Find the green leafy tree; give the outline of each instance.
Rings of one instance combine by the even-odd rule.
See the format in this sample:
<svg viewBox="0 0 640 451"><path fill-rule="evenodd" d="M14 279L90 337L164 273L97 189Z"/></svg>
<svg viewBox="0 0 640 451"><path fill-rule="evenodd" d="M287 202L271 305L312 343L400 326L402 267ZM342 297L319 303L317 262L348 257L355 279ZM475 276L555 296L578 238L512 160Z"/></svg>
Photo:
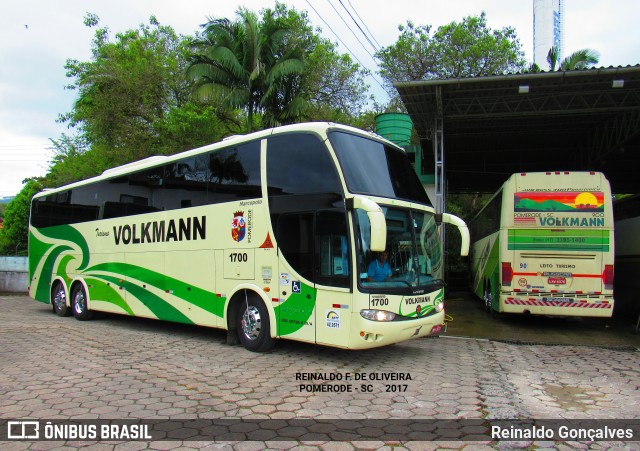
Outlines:
<svg viewBox="0 0 640 451"><path fill-rule="evenodd" d="M279 20L272 15L260 21L254 12L242 8L237 11L237 17L235 21L224 18L212 18L204 25L202 34L192 41L193 52L187 73L195 80L194 94L198 99L215 103L219 102L230 108L240 108L245 110L247 115L247 128L249 132L254 130L254 114L263 114L269 125L276 122L290 122L299 117L304 109L304 100L291 82L291 77L299 77L304 69L303 53L299 47L284 45L292 32L283 21Z"/></svg>
<svg viewBox="0 0 640 451"><path fill-rule="evenodd" d="M431 25L416 26L409 20L406 26L399 27L401 33L396 43L382 49L375 55L380 62L380 74L389 85L394 81L407 81L480 76L516 72L525 68L524 54L514 28L504 27L498 30L493 30L487 26L486 15L483 11L480 16L467 16L459 23L455 21L439 27L434 32Z"/></svg>
<svg viewBox="0 0 640 451"><path fill-rule="evenodd" d="M305 66L304 71L300 77L291 77L286 81L298 89L305 100L307 108L301 119L313 121L332 121L350 124L354 124L365 110L367 105L369 85L364 81L369 71L355 63L348 54L340 54L335 44L321 35L321 29L314 29L305 11L298 11L281 3L277 3L273 10L267 9L262 12L264 21L271 20L283 21L287 29L292 30L282 45L288 47L298 47L303 49Z"/></svg>
<svg viewBox="0 0 640 451"><path fill-rule="evenodd" d="M42 187L38 181L34 180L30 180L25 185L20 192L7 205L4 214L4 220L3 227L0 231L0 254L13 255L26 255L27 251L29 215L31 199Z"/></svg>
<svg viewBox="0 0 640 451"><path fill-rule="evenodd" d="M92 145L102 145L113 150L111 157L115 163L125 162L143 156L150 145L158 145L154 140L154 124L157 119L162 118L169 109L185 102L188 94L186 78L180 79L180 75L183 71L178 58L182 50L180 40L170 27L162 26L152 17L149 25L142 25L137 29L117 34L114 42L109 42L109 32L107 28L97 28L92 46L92 60L87 63L69 59L66 64L67 75L75 80L69 87L79 92L72 112L62 118L71 126L80 127L86 140ZM98 18L89 14L85 20L87 26L98 26Z"/></svg>
<svg viewBox="0 0 640 451"><path fill-rule="evenodd" d="M177 35L171 27L160 25L153 16L147 24L118 34L111 41L108 27L100 28L97 16L90 14L85 17L85 25L96 28L92 44L92 57L90 61L67 60L67 76L73 79L68 88L77 91L78 95L71 112L61 116L60 121L68 123L77 133L72 136L63 135L60 139L52 141L55 153L46 182L48 186L56 186L99 174L105 169L156 154L169 154L217 141L227 134L236 133L239 127L236 113L209 106L198 105L190 100L192 83L185 74L189 39Z"/></svg>

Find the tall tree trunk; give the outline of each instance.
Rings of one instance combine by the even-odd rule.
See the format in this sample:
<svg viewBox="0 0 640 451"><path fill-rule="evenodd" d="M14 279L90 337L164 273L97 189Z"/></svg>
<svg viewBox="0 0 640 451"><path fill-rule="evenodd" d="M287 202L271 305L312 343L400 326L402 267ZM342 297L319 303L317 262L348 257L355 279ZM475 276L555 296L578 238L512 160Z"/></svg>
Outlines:
<svg viewBox="0 0 640 451"><path fill-rule="evenodd" d="M248 115L247 119L248 123L248 133L251 133L253 130L253 103L254 102L250 101L248 107Z"/></svg>

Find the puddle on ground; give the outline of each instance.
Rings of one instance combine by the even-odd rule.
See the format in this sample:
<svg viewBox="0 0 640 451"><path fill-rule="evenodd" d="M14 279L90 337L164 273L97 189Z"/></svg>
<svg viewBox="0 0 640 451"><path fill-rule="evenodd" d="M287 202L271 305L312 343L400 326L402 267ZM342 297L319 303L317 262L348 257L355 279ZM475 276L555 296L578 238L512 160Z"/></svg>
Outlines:
<svg viewBox="0 0 640 451"><path fill-rule="evenodd" d="M542 387L546 394L554 398L554 399L564 410L585 410L596 407L595 403L605 397L601 394L594 395L593 393L590 394L586 392L592 389L568 386L561 386L550 384L544 384Z"/></svg>

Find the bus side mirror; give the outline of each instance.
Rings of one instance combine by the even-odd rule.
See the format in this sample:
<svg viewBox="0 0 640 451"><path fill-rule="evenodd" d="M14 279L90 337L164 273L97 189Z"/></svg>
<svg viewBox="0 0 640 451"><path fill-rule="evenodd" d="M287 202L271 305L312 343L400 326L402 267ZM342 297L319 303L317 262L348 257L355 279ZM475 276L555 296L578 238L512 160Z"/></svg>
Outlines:
<svg viewBox="0 0 640 451"><path fill-rule="evenodd" d="M371 226L371 243L370 250L374 252L381 252L385 250L386 246L386 220L383 212L381 208L378 204L371 200L361 196L356 196L345 200L345 205L348 210L361 209L366 212Z"/></svg>
<svg viewBox="0 0 640 451"><path fill-rule="evenodd" d="M460 218L454 215L447 213L442 213L442 222L448 223L456 226L460 232L461 236L461 247L460 256L468 256L469 252L470 242L470 235L469 230L465 222Z"/></svg>

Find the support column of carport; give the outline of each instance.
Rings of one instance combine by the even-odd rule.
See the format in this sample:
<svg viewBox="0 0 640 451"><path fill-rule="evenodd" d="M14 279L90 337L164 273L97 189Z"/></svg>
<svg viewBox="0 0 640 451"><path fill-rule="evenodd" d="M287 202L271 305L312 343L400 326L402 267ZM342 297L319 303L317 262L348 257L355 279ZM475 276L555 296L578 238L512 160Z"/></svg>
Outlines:
<svg viewBox="0 0 640 451"><path fill-rule="evenodd" d="M436 213L441 214L445 212L445 188L444 155L443 115L441 87L437 86L435 91L436 105L436 110L433 121L432 127L433 145L433 149L435 160L435 205ZM441 240L444 252L445 234L445 227L441 225L440 230Z"/></svg>

